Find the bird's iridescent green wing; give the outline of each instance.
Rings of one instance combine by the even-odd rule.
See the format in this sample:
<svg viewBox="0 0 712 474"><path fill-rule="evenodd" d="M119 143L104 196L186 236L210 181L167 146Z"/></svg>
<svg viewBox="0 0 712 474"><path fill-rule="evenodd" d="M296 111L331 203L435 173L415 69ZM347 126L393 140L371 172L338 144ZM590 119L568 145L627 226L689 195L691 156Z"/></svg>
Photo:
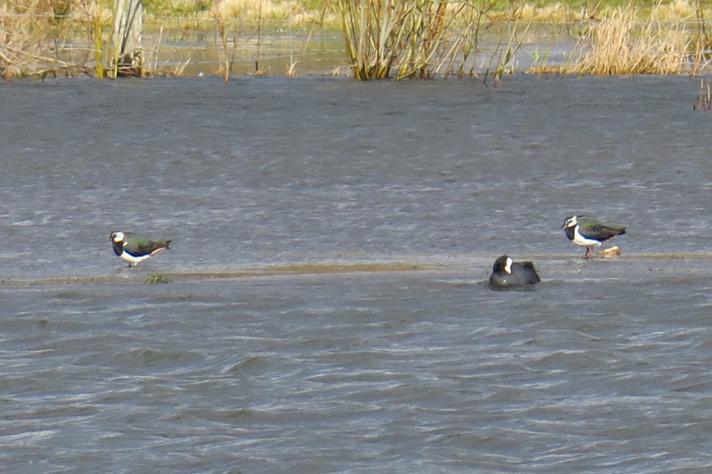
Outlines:
<svg viewBox="0 0 712 474"><path fill-rule="evenodd" d="M167 248L170 242L169 240L152 240L144 237L132 235L127 238L127 244L124 248L132 255L137 256L149 255L158 250L163 248Z"/></svg>
<svg viewBox="0 0 712 474"><path fill-rule="evenodd" d="M610 226L603 224L595 219L584 216L578 217L579 233L585 237L590 239L601 240L605 240L614 236L625 232L625 228L623 227Z"/></svg>

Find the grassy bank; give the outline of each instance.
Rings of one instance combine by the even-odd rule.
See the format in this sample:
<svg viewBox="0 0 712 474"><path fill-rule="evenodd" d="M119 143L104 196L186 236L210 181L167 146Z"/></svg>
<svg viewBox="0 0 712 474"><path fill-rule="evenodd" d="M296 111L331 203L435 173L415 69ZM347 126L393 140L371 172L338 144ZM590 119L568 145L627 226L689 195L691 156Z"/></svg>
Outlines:
<svg viewBox="0 0 712 474"><path fill-rule="evenodd" d="M259 23L267 30L307 30L316 27L338 31L341 26L337 0L144 0L147 31L191 29L208 30L214 28L214 15L216 11L233 26L240 26L246 29L254 29ZM482 11L485 20L496 22L509 21L513 9L517 9L520 20L528 22L567 23L601 19L620 7L634 7L641 20L646 19L654 8L660 20L671 22L686 22L695 21L701 3L696 0L669 0L658 2L647 0L536 0L532 1L498 0L462 0L446 2L450 11L472 8ZM12 26L14 16L26 14L34 16L38 26L44 26L41 16L53 19L50 26L57 27L62 23L70 24L72 28L85 28L88 20L104 22L107 27L112 17L113 0L0 0L0 28L5 31ZM701 0L706 18L712 17L712 4ZM392 2L405 5L413 2Z"/></svg>
<svg viewBox="0 0 712 474"><path fill-rule="evenodd" d="M662 20L678 22L695 20L698 7L696 0L670 0L659 2L648 0L546 0L522 1L500 0L461 0L447 3L452 10L470 7L486 11L484 15L488 21L508 21L513 8L518 10L522 21L562 23L601 19L620 7L634 7L641 20L647 18L655 8ZM261 22L269 27L284 29L308 29L317 26L337 31L342 25L337 9L338 0L223 0L217 3L221 14L251 28ZM212 21L211 9L215 3L209 0L145 0L150 25L178 28L188 28L208 24ZM708 19L712 13L712 5L702 1ZM410 2L393 2L397 4L406 5Z"/></svg>

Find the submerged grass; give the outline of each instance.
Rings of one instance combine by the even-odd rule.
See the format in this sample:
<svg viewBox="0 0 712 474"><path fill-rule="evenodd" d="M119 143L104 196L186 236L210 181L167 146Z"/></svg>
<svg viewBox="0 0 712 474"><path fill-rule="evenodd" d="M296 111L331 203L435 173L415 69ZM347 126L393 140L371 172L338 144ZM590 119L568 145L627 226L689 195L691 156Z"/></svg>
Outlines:
<svg viewBox="0 0 712 474"><path fill-rule="evenodd" d="M165 284L173 282L169 277L164 274L158 273L152 273L145 278L145 283L150 284Z"/></svg>

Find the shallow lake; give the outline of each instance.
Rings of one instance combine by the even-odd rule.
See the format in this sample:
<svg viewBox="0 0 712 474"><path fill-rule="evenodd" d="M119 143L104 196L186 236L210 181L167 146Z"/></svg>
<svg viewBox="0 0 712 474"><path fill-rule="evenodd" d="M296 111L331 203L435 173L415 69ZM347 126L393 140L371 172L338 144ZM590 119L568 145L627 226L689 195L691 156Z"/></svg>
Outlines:
<svg viewBox="0 0 712 474"><path fill-rule="evenodd" d="M514 76L495 89L474 81L429 81L362 83L330 78L243 78L224 86L218 78L109 81L83 79L0 84L0 400L0 464L6 473L65 472L237 473L396 472L707 472L712 464L708 434L712 421L712 291L710 115L691 110L700 84L686 77L540 78ZM584 261L559 228L566 216L582 211L629 228L613 241L624 251L620 259ZM543 281L534 292L493 292L485 284L494 259L503 253L535 262ZM129 271L110 249L109 232L123 229L173 239L172 249ZM167 284L146 284L153 275L166 275ZM349 272L349 265L370 265L373 271Z"/></svg>

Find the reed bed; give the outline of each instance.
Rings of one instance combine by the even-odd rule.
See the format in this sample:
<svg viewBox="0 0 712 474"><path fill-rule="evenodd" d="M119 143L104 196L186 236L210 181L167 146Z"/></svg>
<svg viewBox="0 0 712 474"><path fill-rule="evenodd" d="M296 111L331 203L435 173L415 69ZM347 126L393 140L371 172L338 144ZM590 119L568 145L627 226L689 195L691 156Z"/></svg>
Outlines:
<svg viewBox="0 0 712 474"><path fill-rule="evenodd" d="M563 72L575 74L610 75L631 74L677 74L685 72L689 66L689 60L692 43L692 35L684 23L669 24L660 22L656 17L655 8L647 21L639 22L639 10L631 5L613 10L611 14L603 18L592 26L589 45L580 50L581 58L568 65L564 65Z"/></svg>
<svg viewBox="0 0 712 474"><path fill-rule="evenodd" d="M688 3L678 0L672 4L655 4L646 18L638 8L630 4L603 12L598 20L590 22L587 30L570 56L570 60L561 65L552 67L545 64L538 64L529 69L530 73L552 73L590 75L674 74L692 73L697 74L708 68L706 51L709 47L709 40L705 31L704 14L700 8L696 12ZM678 8L678 14L685 17L686 21L669 21L673 7Z"/></svg>

